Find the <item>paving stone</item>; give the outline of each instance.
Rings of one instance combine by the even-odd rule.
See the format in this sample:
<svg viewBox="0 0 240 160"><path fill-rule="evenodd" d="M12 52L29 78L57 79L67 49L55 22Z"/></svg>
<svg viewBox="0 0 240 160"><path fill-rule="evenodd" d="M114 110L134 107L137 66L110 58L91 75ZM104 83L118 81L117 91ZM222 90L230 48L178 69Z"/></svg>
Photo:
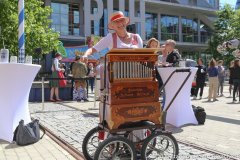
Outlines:
<svg viewBox="0 0 240 160"><path fill-rule="evenodd" d="M99 120L98 117L95 117L91 115L87 115L83 112L78 110L70 109L68 107L64 106L60 107L60 104L56 104L55 110L59 112L50 113L51 111L55 111L50 106L46 106L46 109L50 111L47 113L41 114L36 113L31 115L45 120L42 123L46 126L47 126L51 127L49 129L55 133L61 138L65 141L72 145L75 148L81 152L82 150L82 141L88 131L97 126ZM215 154L210 154L186 145L181 144L179 145L180 151L179 155L180 159L196 159L200 158L197 156L201 155L203 160L204 159L209 156L211 158ZM60 110L68 110L68 112L65 112ZM56 121L55 117L56 119L57 117L58 121ZM53 114L55 118L53 118Z"/></svg>

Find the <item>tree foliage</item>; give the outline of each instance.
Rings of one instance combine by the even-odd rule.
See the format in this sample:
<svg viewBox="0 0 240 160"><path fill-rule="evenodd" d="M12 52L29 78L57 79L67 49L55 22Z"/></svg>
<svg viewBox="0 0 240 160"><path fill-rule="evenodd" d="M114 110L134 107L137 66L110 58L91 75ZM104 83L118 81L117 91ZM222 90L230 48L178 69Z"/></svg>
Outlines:
<svg viewBox="0 0 240 160"><path fill-rule="evenodd" d="M227 4L217 12L217 19L214 24L214 29L215 31L211 40L209 43L209 47L207 50L208 53L214 55L212 56L216 59L222 59L226 62L227 66L231 60L234 59L234 58L231 53L234 50L228 49L227 48L227 52L224 54L222 54L218 53L217 48L218 45L223 43L224 42L237 38L239 39L240 37L240 10L236 10L236 11L229 5Z"/></svg>
<svg viewBox="0 0 240 160"><path fill-rule="evenodd" d="M59 34L50 28L51 21L49 18L52 11L50 7L46 7L41 0L25 0L25 55L31 55L36 56L33 51L37 48L42 48L42 53L44 54L48 53L54 49L56 49L59 41ZM0 0L0 21L1 31L0 44L0 48L3 48L3 40L4 38L5 45L10 51L10 55L18 55L18 0Z"/></svg>

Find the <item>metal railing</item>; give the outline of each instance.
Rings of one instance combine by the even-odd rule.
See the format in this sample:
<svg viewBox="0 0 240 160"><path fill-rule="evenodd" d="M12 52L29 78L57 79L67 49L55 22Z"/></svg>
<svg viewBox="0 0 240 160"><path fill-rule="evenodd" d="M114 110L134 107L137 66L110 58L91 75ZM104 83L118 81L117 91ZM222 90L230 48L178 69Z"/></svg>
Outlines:
<svg viewBox="0 0 240 160"><path fill-rule="evenodd" d="M86 80L86 81L92 78L93 77L78 78L69 77L61 78L44 77L43 77L41 77L41 81L42 93L42 112L45 108L44 105L45 102L44 85L45 80L71 80L72 86L73 89L73 82L76 80ZM94 109L96 106L96 85L95 87L94 102ZM87 90L87 98L88 96L88 88ZM88 82L87 84L87 89L88 87ZM95 81L96 83L96 79L95 77Z"/></svg>

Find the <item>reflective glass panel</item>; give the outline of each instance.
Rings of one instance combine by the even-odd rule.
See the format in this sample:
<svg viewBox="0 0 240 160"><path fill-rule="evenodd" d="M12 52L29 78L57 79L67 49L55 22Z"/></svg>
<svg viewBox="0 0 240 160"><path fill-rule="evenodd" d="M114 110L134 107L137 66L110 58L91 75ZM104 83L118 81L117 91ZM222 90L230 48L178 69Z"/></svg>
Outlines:
<svg viewBox="0 0 240 160"><path fill-rule="evenodd" d="M154 37L154 38L158 38L158 25L157 14L152 13L149 13L145 14L146 21L145 21L146 23L145 24L146 38L147 40Z"/></svg>
<svg viewBox="0 0 240 160"><path fill-rule="evenodd" d="M176 16L165 15L161 15L161 40L174 39L172 40L179 41L179 18Z"/></svg>

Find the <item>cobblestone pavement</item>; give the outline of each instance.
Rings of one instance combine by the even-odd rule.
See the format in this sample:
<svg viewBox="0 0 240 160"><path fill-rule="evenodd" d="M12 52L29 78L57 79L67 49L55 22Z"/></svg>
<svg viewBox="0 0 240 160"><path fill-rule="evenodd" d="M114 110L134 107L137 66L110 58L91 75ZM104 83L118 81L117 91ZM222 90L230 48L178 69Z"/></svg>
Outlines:
<svg viewBox="0 0 240 160"><path fill-rule="evenodd" d="M80 103L76 102L64 102L60 103L45 103L45 107L44 111L41 111L41 103L31 103L29 104L32 117L39 119L42 124L49 129L55 134L81 152L82 152L82 143L83 139L89 130L97 126L98 121L99 121L98 117L86 113L85 111L90 112L94 114L98 114L98 110L90 110L88 106L93 106L93 102ZM180 153L179 155L179 159L191 159L214 160L212 159L220 160L229 159L229 157L223 157L216 154L206 152L190 146L179 143L179 149ZM173 130L170 126L169 129ZM180 136L175 137L178 139ZM233 157L236 158L238 157ZM168 130L168 126L167 129Z"/></svg>

